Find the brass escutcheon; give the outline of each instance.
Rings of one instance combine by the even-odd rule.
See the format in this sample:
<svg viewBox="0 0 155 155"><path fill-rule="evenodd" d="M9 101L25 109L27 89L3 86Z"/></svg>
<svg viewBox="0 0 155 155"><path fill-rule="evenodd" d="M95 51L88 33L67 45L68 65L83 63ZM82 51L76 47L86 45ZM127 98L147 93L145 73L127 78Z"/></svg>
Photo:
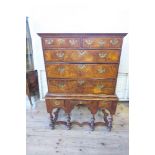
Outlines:
<svg viewBox="0 0 155 155"><path fill-rule="evenodd" d="M64 83L59 83L58 86L59 88L63 89L65 85Z"/></svg>
<svg viewBox="0 0 155 155"><path fill-rule="evenodd" d="M55 100L54 104L56 105L60 105L60 101L56 100Z"/></svg>

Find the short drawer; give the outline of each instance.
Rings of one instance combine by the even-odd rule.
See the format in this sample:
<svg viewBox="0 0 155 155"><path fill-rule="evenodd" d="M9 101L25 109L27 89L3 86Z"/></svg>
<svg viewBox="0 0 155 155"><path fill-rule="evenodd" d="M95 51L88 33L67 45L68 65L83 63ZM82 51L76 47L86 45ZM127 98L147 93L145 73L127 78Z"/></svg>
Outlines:
<svg viewBox="0 0 155 155"><path fill-rule="evenodd" d="M118 64L46 64L46 70L48 79L49 78L105 78L103 79L112 78L116 78L117 74L118 66Z"/></svg>
<svg viewBox="0 0 155 155"><path fill-rule="evenodd" d="M83 94L105 94L110 95L114 94L115 90L115 80L104 80L98 79L93 80L87 79L88 80L80 79L76 80L72 79L48 79L48 88L50 93L73 93L78 94L76 93Z"/></svg>
<svg viewBox="0 0 155 155"><path fill-rule="evenodd" d="M79 48L80 46L80 38L43 38L43 47L44 49L53 48Z"/></svg>
<svg viewBox="0 0 155 155"><path fill-rule="evenodd" d="M83 48L97 48L99 49L102 48L100 49L105 48L121 48L122 44L122 38L83 38Z"/></svg>
<svg viewBox="0 0 155 155"><path fill-rule="evenodd" d="M120 54L120 50L45 50L44 53L45 61L50 62L75 62L92 63L102 63L107 62L114 63L118 63L119 61Z"/></svg>

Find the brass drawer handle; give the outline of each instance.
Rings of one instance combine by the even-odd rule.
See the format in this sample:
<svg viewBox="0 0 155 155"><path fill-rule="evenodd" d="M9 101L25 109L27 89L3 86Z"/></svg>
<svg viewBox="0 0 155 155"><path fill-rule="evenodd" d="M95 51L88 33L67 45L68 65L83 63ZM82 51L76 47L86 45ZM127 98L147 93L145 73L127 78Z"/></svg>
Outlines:
<svg viewBox="0 0 155 155"><path fill-rule="evenodd" d="M45 44L49 44L47 45L53 44L54 40L52 39L45 39Z"/></svg>
<svg viewBox="0 0 155 155"><path fill-rule="evenodd" d="M84 64L79 64L78 67L81 71L83 69L87 66Z"/></svg>
<svg viewBox="0 0 155 155"><path fill-rule="evenodd" d="M63 67L59 67L58 70L58 72L63 73L65 70L65 68Z"/></svg>
<svg viewBox="0 0 155 155"><path fill-rule="evenodd" d="M69 44L70 42L71 46L75 46L76 45L78 41L73 39L71 39L70 41L69 39Z"/></svg>
<svg viewBox="0 0 155 155"><path fill-rule="evenodd" d="M60 102L56 100L54 103L56 105L60 105Z"/></svg>
<svg viewBox="0 0 155 155"><path fill-rule="evenodd" d="M105 73L106 69L105 71L105 68L100 68L96 70L100 73L100 74Z"/></svg>
<svg viewBox="0 0 155 155"><path fill-rule="evenodd" d="M93 40L88 39L84 41L86 42L86 43L89 47L93 42Z"/></svg>
<svg viewBox="0 0 155 155"><path fill-rule="evenodd" d="M117 39L113 39L111 41L110 39L110 43L113 45L116 45L119 41Z"/></svg>
<svg viewBox="0 0 155 155"><path fill-rule="evenodd" d="M79 52L79 56L82 56L86 54L86 51L84 51L80 50Z"/></svg>
<svg viewBox="0 0 155 155"><path fill-rule="evenodd" d="M82 85L86 82L83 80L79 80L78 83L80 85Z"/></svg>
<svg viewBox="0 0 155 155"><path fill-rule="evenodd" d="M57 40L59 45L63 45L65 42L65 40L63 39L59 39Z"/></svg>
<svg viewBox="0 0 155 155"><path fill-rule="evenodd" d="M95 87L97 87L97 89L101 89L105 87L103 84L99 84Z"/></svg>
<svg viewBox="0 0 155 155"><path fill-rule="evenodd" d="M65 85L64 83L59 83L58 86L59 88L63 89Z"/></svg>
<svg viewBox="0 0 155 155"><path fill-rule="evenodd" d="M104 52L98 54L100 58L104 58L107 57L107 53L102 53Z"/></svg>
<svg viewBox="0 0 155 155"><path fill-rule="evenodd" d="M97 43L102 47L103 47L105 43L105 41L103 40L101 40Z"/></svg>
<svg viewBox="0 0 155 155"><path fill-rule="evenodd" d="M58 52L56 53L57 57L62 58L64 57L64 52Z"/></svg>

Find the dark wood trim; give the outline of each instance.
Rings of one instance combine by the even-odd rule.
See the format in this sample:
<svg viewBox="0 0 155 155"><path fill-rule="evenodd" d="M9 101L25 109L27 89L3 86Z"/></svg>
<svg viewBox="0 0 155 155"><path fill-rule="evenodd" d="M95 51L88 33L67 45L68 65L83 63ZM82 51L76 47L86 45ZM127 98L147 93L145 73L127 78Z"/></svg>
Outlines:
<svg viewBox="0 0 155 155"><path fill-rule="evenodd" d="M96 36L99 37L124 37L129 33L36 33L41 37L92 37L90 36L94 37Z"/></svg>

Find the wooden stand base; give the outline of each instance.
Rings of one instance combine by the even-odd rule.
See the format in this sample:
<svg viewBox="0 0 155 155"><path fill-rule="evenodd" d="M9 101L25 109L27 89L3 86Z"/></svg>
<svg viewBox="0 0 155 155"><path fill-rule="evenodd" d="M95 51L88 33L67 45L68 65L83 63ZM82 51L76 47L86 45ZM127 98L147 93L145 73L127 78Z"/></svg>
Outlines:
<svg viewBox="0 0 155 155"><path fill-rule="evenodd" d="M55 125L62 124L66 125L67 129L70 130L73 125L78 125L81 127L85 125L91 126L90 127L91 131L94 131L96 126L107 126L107 127L110 132L112 128L113 114L115 114L117 103L117 98L116 96L112 96L107 98L107 96L100 98L94 98L97 100L90 100L89 98L85 99L82 98L82 97L74 99L61 98L56 98L47 96L46 99L46 103L47 111L50 115L51 124L50 122L51 129L55 129ZM92 115L91 121L89 122L84 122L80 123L75 121L71 121L71 112L74 108L76 106L80 104L83 104L88 107ZM103 118L103 122L95 122L95 115L99 109L101 109L104 115ZM66 119L66 121L57 121L58 117L58 114L60 110L60 108L64 110L67 116ZM52 113L54 108L57 108L56 112L54 114Z"/></svg>

